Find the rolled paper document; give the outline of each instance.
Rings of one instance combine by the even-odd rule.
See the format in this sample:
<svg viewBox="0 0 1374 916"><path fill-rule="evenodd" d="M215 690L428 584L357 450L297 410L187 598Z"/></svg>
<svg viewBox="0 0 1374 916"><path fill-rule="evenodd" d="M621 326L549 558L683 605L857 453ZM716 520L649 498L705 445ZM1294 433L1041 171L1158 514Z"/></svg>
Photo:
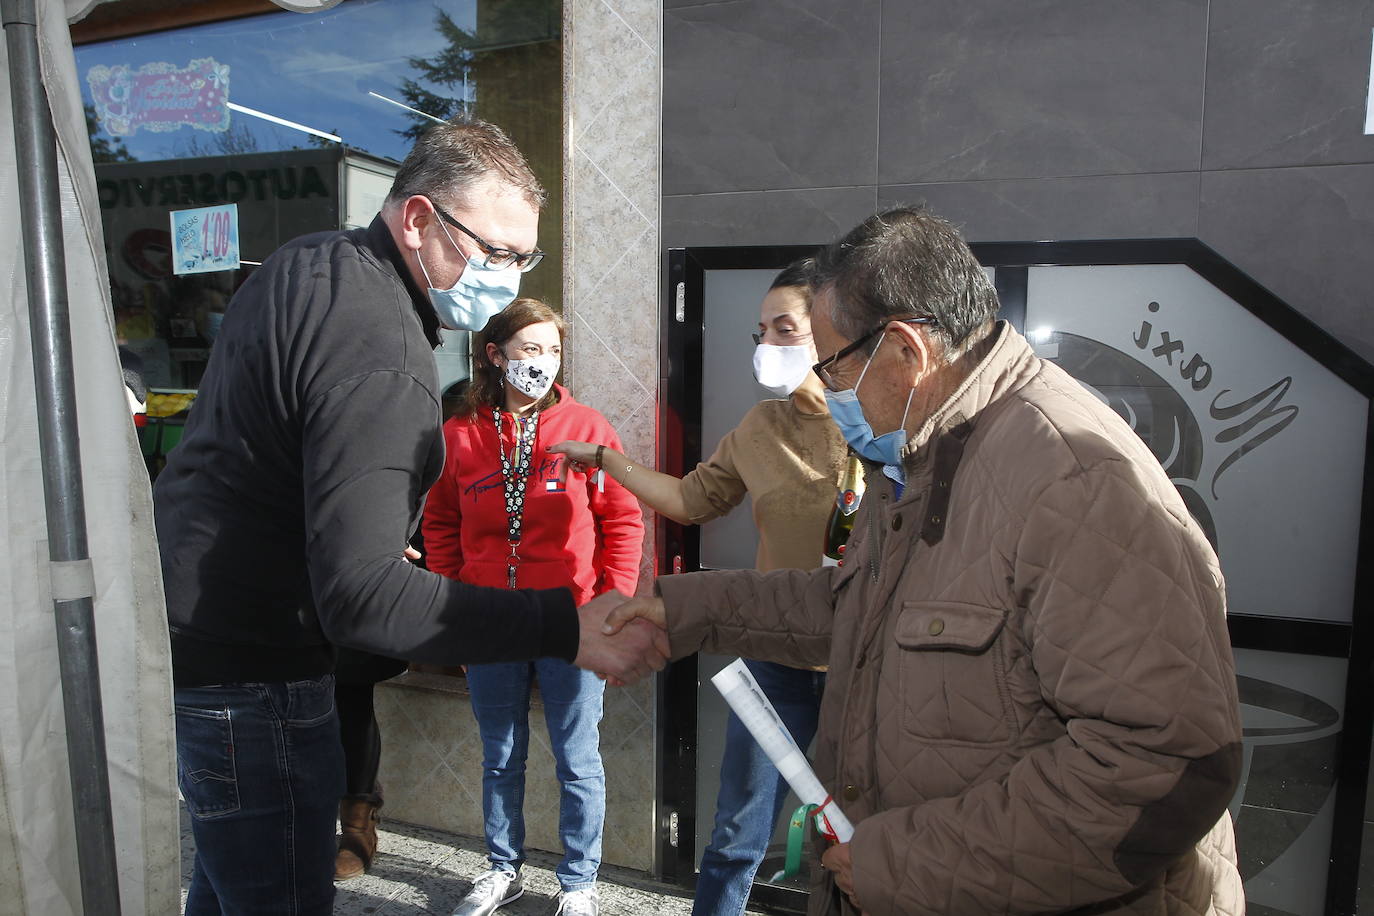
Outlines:
<svg viewBox="0 0 1374 916"><path fill-rule="evenodd" d="M738 659L712 677L713 683L803 803L818 806L818 817L827 822L838 843L850 842L854 828L821 784L806 758L803 749L798 746L742 659Z"/></svg>

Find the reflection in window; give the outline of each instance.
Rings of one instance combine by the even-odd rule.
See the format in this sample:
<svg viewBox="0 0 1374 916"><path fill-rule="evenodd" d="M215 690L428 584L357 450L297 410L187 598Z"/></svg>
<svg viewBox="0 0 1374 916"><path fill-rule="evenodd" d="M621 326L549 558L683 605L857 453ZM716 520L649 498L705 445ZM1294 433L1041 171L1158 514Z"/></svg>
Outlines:
<svg viewBox="0 0 1374 916"><path fill-rule="evenodd" d="M539 267L522 278L522 293L559 305L561 294L562 125L561 2L548 0L350 0L324 12L305 15L284 11L78 46L76 56L97 178L118 336L144 360L146 381L153 389L188 392L198 386L229 300L255 266L282 244L302 234L368 224L382 203L397 165L421 131L437 120L470 115L499 124L511 135L550 194L540 225L540 248L549 253ZM240 268L185 276L174 270L169 213L224 203L237 206ZM441 390L468 374L467 335L448 333L437 357ZM145 436L151 442L176 442L155 429ZM185 397L164 402L184 413Z"/></svg>
<svg viewBox="0 0 1374 916"><path fill-rule="evenodd" d="M499 122L520 140L529 123L514 124L497 116L527 109L527 122L552 115L555 136L560 122L559 86L550 99L540 66L550 58L557 78L561 44L561 4L545 0L351 0L326 11L307 15L279 12L78 47L77 60L85 99L101 116L94 140L141 161L280 151L329 145L332 141L300 129L305 127L339 137L347 147L390 160L402 159L416 133L432 117L443 119L470 114ZM127 97L136 75L190 69L199 61L213 62L198 69L227 83L230 104L298 125L294 127L234 109L223 126L186 108L183 126L170 126L160 111L149 130L130 109L149 110L148 100ZM116 69L126 74L125 87L97 104L92 92L92 76ZM118 136L104 123L120 115Z"/></svg>

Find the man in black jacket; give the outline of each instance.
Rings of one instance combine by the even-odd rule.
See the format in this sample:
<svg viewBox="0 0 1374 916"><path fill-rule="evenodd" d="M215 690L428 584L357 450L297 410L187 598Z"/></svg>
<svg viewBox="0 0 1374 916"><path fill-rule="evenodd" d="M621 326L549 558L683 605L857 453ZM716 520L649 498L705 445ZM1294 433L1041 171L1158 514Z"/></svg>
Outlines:
<svg viewBox="0 0 1374 916"><path fill-rule="evenodd" d="M511 591L472 587L417 568L404 555L427 489L440 474L444 456L433 349L440 326L476 330L514 298L520 273L539 262L535 231L544 193L518 150L498 128L479 122L438 125L420 139L400 168L381 213L367 229L311 235L288 243L269 258L230 302L182 442L158 478L154 495L173 655L180 787L191 815L198 853L185 913L328 914L333 906L334 815L343 789L342 758L332 694L334 645L448 665L559 657L626 681L649 670L643 659L653 635L647 628L620 642L601 635L603 613L579 615L567 589Z"/></svg>

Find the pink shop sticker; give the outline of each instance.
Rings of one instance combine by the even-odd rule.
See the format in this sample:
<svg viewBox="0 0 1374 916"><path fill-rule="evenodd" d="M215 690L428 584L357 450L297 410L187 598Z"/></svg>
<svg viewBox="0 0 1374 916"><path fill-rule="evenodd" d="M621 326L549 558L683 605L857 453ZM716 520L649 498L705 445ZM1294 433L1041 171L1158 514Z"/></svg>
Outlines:
<svg viewBox="0 0 1374 916"><path fill-rule="evenodd" d="M86 76L101 126L112 136L131 136L140 128L156 132L169 132L188 124L197 129L220 132L228 128L230 116L228 105L229 67L210 58L191 60L187 68L178 68L167 62L151 62L132 71L127 65L91 67Z"/></svg>

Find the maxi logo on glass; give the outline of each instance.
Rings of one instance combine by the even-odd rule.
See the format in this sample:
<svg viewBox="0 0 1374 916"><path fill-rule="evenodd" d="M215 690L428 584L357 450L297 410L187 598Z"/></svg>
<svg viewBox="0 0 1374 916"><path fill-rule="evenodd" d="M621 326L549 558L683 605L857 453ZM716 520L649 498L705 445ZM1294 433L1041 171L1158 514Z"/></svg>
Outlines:
<svg viewBox="0 0 1374 916"><path fill-rule="evenodd" d="M1210 431L1211 442L1230 449L1211 474L1210 496L1217 499L1217 484L1224 473L1243 457L1286 429L1299 413L1299 406L1282 403L1293 383L1292 375L1286 375L1250 397L1240 396L1229 387L1221 387L1208 405L1208 416L1216 426ZM1151 320L1143 319L1139 329L1132 339L1138 348L1169 367L1155 366L1171 376L1177 357L1177 375L1195 391L1205 391L1213 387L1214 372L1210 363L1198 351L1187 355L1186 342L1163 329L1156 331ZM1160 302L1151 301L1145 307L1151 313L1159 313ZM1200 467L1194 467L1192 479L1196 481ZM1197 421L1190 416L1192 429L1197 429ZM1210 534L1215 547L1215 533L1211 530Z"/></svg>
<svg viewBox="0 0 1374 916"><path fill-rule="evenodd" d="M1151 449L1220 556L1233 612L1344 621L1350 619L1368 401L1335 375L1188 268L1181 265L1030 268L1026 328L1037 353L1057 363L1122 417Z"/></svg>

